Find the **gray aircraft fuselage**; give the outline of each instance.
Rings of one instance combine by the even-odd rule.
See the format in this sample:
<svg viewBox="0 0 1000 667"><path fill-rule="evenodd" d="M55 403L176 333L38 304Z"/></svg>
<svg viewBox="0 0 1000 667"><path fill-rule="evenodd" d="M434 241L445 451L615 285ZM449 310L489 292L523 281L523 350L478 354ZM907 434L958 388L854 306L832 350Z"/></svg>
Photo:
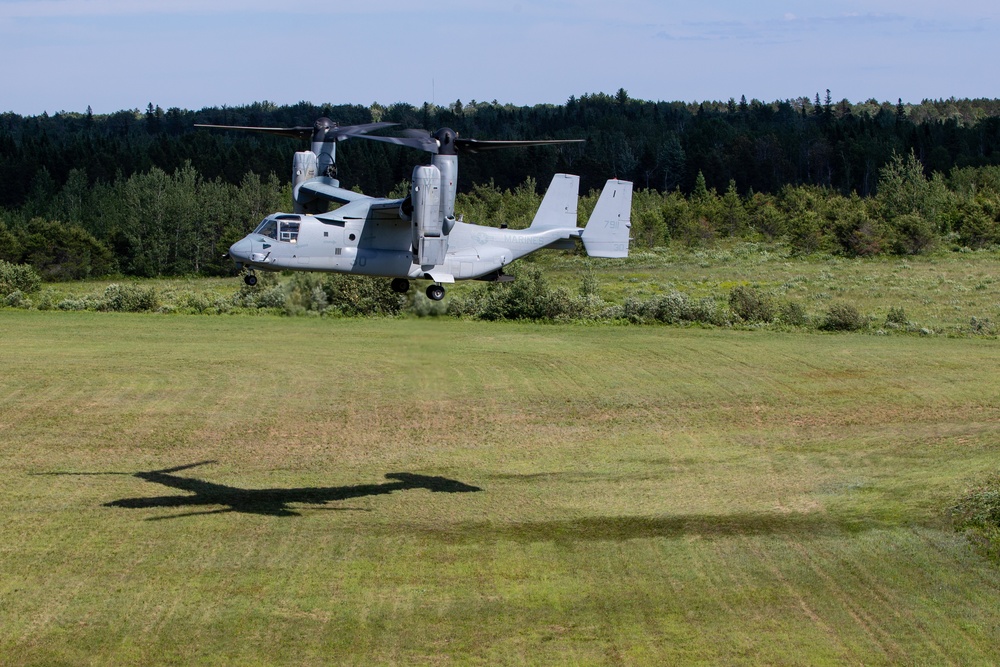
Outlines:
<svg viewBox="0 0 1000 667"><path fill-rule="evenodd" d="M418 279L428 278L444 282L477 278L494 273L518 258L545 247L574 247L572 240L581 236L583 229L575 227L515 230L482 226L456 221L449 235L449 251L444 264L433 267L423 267L416 263L413 251L412 223L400 217L399 210L403 200L374 199L350 203L332 212L318 215L276 213L267 217L257 230L232 246L229 255L246 266L258 269L338 272L387 277Z"/></svg>
<svg viewBox="0 0 1000 667"><path fill-rule="evenodd" d="M343 206L326 213L275 213L265 218L253 232L230 247L230 256L244 268L274 271L289 270L345 273L394 278L397 291L405 291L409 279L430 280L438 284L473 279L504 280L502 268L519 258L543 248L575 249L575 239L581 239L589 257L628 257L632 183L613 179L606 182L585 229L577 226L579 176L556 173L528 229L519 230L478 225L455 219L450 201L441 218L435 201L429 214L421 215L421 198L392 199L367 197L319 179L302 185ZM412 188L413 195L421 195L438 184L436 178ZM431 286L427 295L439 301L445 290Z"/></svg>

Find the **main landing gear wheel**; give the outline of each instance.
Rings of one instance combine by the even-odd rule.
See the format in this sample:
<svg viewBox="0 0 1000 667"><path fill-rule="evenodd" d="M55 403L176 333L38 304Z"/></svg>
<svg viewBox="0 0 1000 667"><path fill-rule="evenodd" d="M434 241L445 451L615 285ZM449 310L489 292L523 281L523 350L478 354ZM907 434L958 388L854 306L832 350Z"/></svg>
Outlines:
<svg viewBox="0 0 1000 667"><path fill-rule="evenodd" d="M431 300L436 301L440 301L444 298L445 294L445 290L443 286L434 284L427 287L426 292L426 296Z"/></svg>
<svg viewBox="0 0 1000 667"><path fill-rule="evenodd" d="M406 293L409 289L410 285L408 279L399 278L391 280L390 287L393 292L401 294Z"/></svg>
<svg viewBox="0 0 1000 667"><path fill-rule="evenodd" d="M252 287L256 285L258 281L255 274L252 273L245 276L244 279L245 284Z"/></svg>

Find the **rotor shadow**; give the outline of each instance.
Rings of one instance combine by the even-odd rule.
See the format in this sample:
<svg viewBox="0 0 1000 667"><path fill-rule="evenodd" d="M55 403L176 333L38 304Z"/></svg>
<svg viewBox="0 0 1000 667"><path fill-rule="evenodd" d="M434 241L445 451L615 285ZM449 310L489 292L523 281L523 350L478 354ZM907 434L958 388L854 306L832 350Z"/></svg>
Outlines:
<svg viewBox="0 0 1000 667"><path fill-rule="evenodd" d="M385 474L389 482L348 486L257 489L245 489L174 474L180 471L217 462L204 461L162 470L130 473L142 480L187 492L183 495L125 498L104 503L103 506L133 509L154 508L193 508L211 506L222 506L216 509L194 511L163 517L150 517L145 520L158 520L188 516L234 512L272 516L299 516L300 513L290 508L290 504L324 505L328 503L364 497L389 494L394 492L421 489L443 493L479 492L480 488L442 477L403 472ZM131 474L125 473L49 473L53 474Z"/></svg>

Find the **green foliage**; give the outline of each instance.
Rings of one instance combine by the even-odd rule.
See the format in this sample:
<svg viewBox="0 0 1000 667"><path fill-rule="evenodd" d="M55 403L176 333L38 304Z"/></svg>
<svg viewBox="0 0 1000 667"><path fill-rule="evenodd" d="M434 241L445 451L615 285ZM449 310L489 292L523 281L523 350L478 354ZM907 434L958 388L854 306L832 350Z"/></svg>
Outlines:
<svg viewBox="0 0 1000 667"><path fill-rule="evenodd" d="M621 312L622 317L634 323L663 323L667 324L698 323L717 325L728 324L726 314L720 309L714 299L708 298L693 300L678 291L663 295L658 295L646 300L642 300L632 297L627 298Z"/></svg>
<svg viewBox="0 0 1000 667"><path fill-rule="evenodd" d="M772 300L757 289L753 287L742 285L737 285L730 291L728 299L730 310L740 319L746 322L772 322L776 315L776 309Z"/></svg>
<svg viewBox="0 0 1000 667"><path fill-rule="evenodd" d="M311 274L299 273L293 275L286 287L284 306L289 315L310 312L321 314L334 313L346 316L362 316L395 315L401 312L406 297L392 291L387 280L375 277L335 274Z"/></svg>
<svg viewBox="0 0 1000 667"><path fill-rule="evenodd" d="M572 298L565 289L551 289L541 269L529 263L520 263L512 266L509 273L515 277L514 282L500 282L488 283L463 298L452 298L448 308L450 314L486 320L551 320L570 315L574 311Z"/></svg>
<svg viewBox="0 0 1000 667"><path fill-rule="evenodd" d="M135 285L113 283L106 288L98 306L99 310L119 312L143 312L155 310L159 305L157 294L155 288Z"/></svg>
<svg viewBox="0 0 1000 667"><path fill-rule="evenodd" d="M959 207L960 214L954 226L959 243L963 246L974 249L980 249L1000 242L1000 225L994 215L1000 214L1000 206L997 206L997 214L991 214L988 209L992 203L991 199L983 197L972 201L965 202Z"/></svg>
<svg viewBox="0 0 1000 667"><path fill-rule="evenodd" d="M39 290L41 282L41 278L35 269L31 266L23 264L16 264L0 259L0 295L6 295L16 291L24 293L32 293Z"/></svg>
<svg viewBox="0 0 1000 667"><path fill-rule="evenodd" d="M803 327L808 326L810 320L805 308L799 301L789 301L782 304L780 308L779 317L781 322L790 326Z"/></svg>
<svg viewBox="0 0 1000 667"><path fill-rule="evenodd" d="M286 290L280 283L277 273L262 271L255 274L258 281L256 285L250 286L241 281L239 290L232 296L231 300L233 307L252 310L259 309L284 309L286 301Z"/></svg>
<svg viewBox="0 0 1000 667"><path fill-rule="evenodd" d="M21 230L20 245L20 261L31 265L47 280L72 280L109 275L115 271L115 260L110 250L79 225L34 218Z"/></svg>
<svg viewBox="0 0 1000 667"><path fill-rule="evenodd" d="M4 299L4 305L15 308L30 308L32 304L31 300L20 290L14 290L8 294Z"/></svg>
<svg viewBox="0 0 1000 667"><path fill-rule="evenodd" d="M904 308L896 306L889 309L886 316L886 324L904 325L907 324L908 320Z"/></svg>
<svg viewBox="0 0 1000 667"><path fill-rule="evenodd" d="M965 495L949 510L955 530L964 531L971 541L993 558L1000 560L1000 473L994 473L967 491Z"/></svg>
<svg viewBox="0 0 1000 667"><path fill-rule="evenodd" d="M20 244L16 236L10 231L5 223L0 218L0 261L6 261L16 263L20 261L21 255Z"/></svg>
<svg viewBox="0 0 1000 667"><path fill-rule="evenodd" d="M837 303L830 306L820 326L821 329L831 331L854 331L862 329L868 324L867 319L858 310L855 306L845 303Z"/></svg>
<svg viewBox="0 0 1000 667"><path fill-rule="evenodd" d="M407 104L280 107L269 103L194 112L150 106L106 115L61 114L29 118L6 113L0 137L0 259L34 265L44 279L77 279L120 272L133 276L234 275L233 263L222 258L226 248L270 212L289 209L286 142L271 137L193 131L193 121L282 126L300 124L326 114L345 122L369 122L373 117L425 127L451 126L466 136L516 138L588 136L585 146L485 153L463 162L457 210L467 221L520 228L530 222L552 173L577 173L588 192L580 199L580 220L586 220L605 178L614 175L636 181L632 215L633 248L659 248L672 244L709 248L728 238L787 240L800 254L829 253L866 257L887 254L923 255L941 247L981 249L1000 242L1000 100L929 100L915 106L871 100L861 103L810 100L665 103L597 93L571 98L566 104L525 107L485 102L416 108ZM345 187L373 194L405 195L412 162L385 145L368 142L352 145L339 156Z"/></svg>
<svg viewBox="0 0 1000 667"><path fill-rule="evenodd" d="M914 152L905 155L894 153L887 164L880 170L876 202L884 219L891 220L900 215L923 212L929 191L928 181L924 173L923 166L916 157Z"/></svg>
<svg viewBox="0 0 1000 667"><path fill-rule="evenodd" d="M918 213L908 213L896 217L892 223L894 234L894 249L897 254L917 255L925 253L933 249L937 242L937 235L932 225L922 216Z"/></svg>

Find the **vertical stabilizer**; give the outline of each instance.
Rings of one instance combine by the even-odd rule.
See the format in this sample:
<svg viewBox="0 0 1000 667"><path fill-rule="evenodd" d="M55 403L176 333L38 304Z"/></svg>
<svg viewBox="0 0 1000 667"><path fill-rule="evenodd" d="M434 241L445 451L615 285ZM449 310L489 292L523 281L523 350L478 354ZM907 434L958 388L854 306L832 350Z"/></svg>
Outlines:
<svg viewBox="0 0 1000 667"><path fill-rule="evenodd" d="M592 257L611 258L622 258L628 256L631 222L632 183L627 181L608 180L583 233L582 238L587 254Z"/></svg>
<svg viewBox="0 0 1000 667"><path fill-rule="evenodd" d="M555 174L539 208L536 213L530 226L533 229L562 227L577 228L577 209L579 185L579 176L567 174Z"/></svg>

